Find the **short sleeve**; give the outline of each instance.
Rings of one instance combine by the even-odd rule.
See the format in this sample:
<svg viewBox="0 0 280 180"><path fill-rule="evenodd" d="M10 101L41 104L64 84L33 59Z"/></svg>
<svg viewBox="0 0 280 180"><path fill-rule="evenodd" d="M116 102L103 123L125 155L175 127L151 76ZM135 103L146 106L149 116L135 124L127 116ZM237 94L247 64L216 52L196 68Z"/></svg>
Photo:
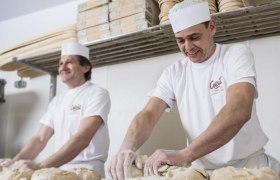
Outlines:
<svg viewBox="0 0 280 180"><path fill-rule="evenodd" d="M256 73L253 54L249 49L249 48L244 45L241 45L237 47L233 47L233 49L229 54L227 62L227 67L229 80L228 85L229 86L235 83L242 82L248 82L252 84L256 87Z"/></svg>
<svg viewBox="0 0 280 180"><path fill-rule="evenodd" d="M107 123L108 115L110 111L110 109L111 103L109 94L107 90L102 88L98 88L98 89L90 93L90 94L87 101L84 112L83 117L84 118L92 116L99 116L103 119L104 123Z"/></svg>
<svg viewBox="0 0 280 180"><path fill-rule="evenodd" d="M176 101L175 102L175 98L173 89L171 69L170 67L166 69L165 69L162 74L157 83L157 85L155 89L148 95L152 97L157 97L163 100L168 106L169 107L165 110L167 111L171 111L169 110L172 109Z"/></svg>
<svg viewBox="0 0 280 180"><path fill-rule="evenodd" d="M56 101L57 103L57 99L58 98L54 97L51 102L48 106L48 108L46 112L42 117L40 120L40 124L41 123L53 129L54 129L54 123L53 118L55 117L53 117Z"/></svg>

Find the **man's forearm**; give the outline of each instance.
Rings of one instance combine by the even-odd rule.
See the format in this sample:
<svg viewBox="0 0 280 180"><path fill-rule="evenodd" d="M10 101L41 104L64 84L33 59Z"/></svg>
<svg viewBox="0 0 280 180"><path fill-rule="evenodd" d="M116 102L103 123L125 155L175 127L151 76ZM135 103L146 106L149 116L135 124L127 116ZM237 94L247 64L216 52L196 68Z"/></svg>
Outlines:
<svg viewBox="0 0 280 180"><path fill-rule="evenodd" d="M38 138L34 137L32 138L31 138L18 154L12 159L15 160L21 160L19 159L31 160L35 159L37 156L42 150L45 146L46 145L45 143L40 141Z"/></svg>
<svg viewBox="0 0 280 180"><path fill-rule="evenodd" d="M69 162L75 158L83 149L87 147L89 142L83 138L77 137L78 136L74 136L64 145L55 153L40 163L41 168L52 167L58 167Z"/></svg>
<svg viewBox="0 0 280 180"><path fill-rule="evenodd" d="M145 143L145 142L149 137L155 125L156 121L152 120L152 118L149 114L141 112L138 114L137 114L133 121L133 122L130 126L125 138L124 142L121 147L120 150L124 150L129 149L135 151Z"/></svg>

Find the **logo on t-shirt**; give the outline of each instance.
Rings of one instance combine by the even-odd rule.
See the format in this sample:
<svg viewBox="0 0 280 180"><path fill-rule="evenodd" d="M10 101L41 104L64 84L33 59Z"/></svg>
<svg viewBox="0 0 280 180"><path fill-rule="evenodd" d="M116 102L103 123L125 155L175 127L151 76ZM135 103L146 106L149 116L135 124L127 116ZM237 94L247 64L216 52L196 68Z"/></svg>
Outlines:
<svg viewBox="0 0 280 180"><path fill-rule="evenodd" d="M216 80L212 80L210 83L210 91L211 95L213 95L219 92L224 90L222 79L222 76L221 76Z"/></svg>
<svg viewBox="0 0 280 180"><path fill-rule="evenodd" d="M70 108L70 112L75 113L75 112L79 112L81 109L81 105L79 104L75 105L71 105Z"/></svg>

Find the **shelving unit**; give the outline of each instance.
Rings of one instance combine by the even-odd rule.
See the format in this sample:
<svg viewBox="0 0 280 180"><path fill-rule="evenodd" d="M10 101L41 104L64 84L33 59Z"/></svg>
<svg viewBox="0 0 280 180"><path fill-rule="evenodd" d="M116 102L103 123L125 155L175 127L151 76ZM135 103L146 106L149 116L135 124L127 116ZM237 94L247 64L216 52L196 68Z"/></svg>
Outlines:
<svg viewBox="0 0 280 180"><path fill-rule="evenodd" d="M155 26L141 31L100 40L86 44L90 49L90 60L94 67L103 66L113 64L120 63L153 57L179 52L170 23L169 24ZM218 43L229 43L265 37L280 35L280 2L279 0L272 3L260 6L254 6L242 8L237 10L223 13L217 13L211 15L216 20L218 25L215 40ZM60 57L60 51L55 51L33 57L28 57L20 59L14 58L15 62L24 64L27 66L49 73L53 76L55 76L58 68L58 61Z"/></svg>
<svg viewBox="0 0 280 180"><path fill-rule="evenodd" d="M4 89L6 82L4 79L0 79L0 103L4 103L5 102L4 95Z"/></svg>

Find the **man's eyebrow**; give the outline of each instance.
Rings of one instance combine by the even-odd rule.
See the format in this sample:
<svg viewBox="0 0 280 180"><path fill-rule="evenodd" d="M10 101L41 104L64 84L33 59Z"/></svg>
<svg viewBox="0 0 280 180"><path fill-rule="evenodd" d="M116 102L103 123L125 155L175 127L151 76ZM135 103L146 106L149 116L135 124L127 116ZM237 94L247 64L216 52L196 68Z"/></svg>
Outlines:
<svg viewBox="0 0 280 180"><path fill-rule="evenodd" d="M186 39L191 38L191 37L196 35L200 35L200 33L194 33L189 35L188 34L185 38L183 37L176 37L175 35L175 39Z"/></svg>

